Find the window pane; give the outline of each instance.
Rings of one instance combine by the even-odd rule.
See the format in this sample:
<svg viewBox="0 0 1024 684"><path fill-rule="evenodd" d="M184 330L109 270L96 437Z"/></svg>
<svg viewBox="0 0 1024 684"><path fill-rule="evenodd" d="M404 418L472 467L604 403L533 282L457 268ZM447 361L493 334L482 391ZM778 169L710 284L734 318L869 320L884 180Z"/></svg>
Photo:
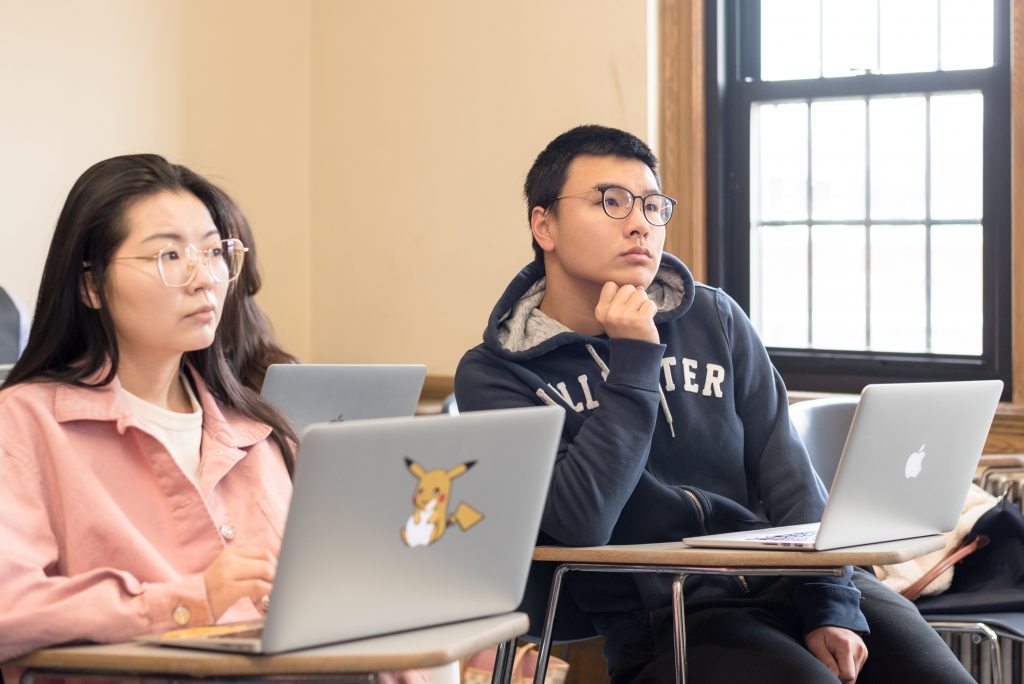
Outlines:
<svg viewBox="0 0 1024 684"><path fill-rule="evenodd" d="M870 2L843 0L823 0L822 9L822 69L824 77L840 77L854 75L868 71L877 71L877 26L876 3Z"/></svg>
<svg viewBox="0 0 1024 684"><path fill-rule="evenodd" d="M761 80L782 80L816 78L820 76L819 51L819 0L761 0Z"/></svg>
<svg viewBox="0 0 1024 684"><path fill-rule="evenodd" d="M811 106L812 146L811 174L812 178L812 218L822 220L856 220L865 218L865 100L832 100L815 102Z"/></svg>
<svg viewBox="0 0 1024 684"><path fill-rule="evenodd" d="M865 272L865 230L863 226L830 226L812 226L812 346L818 348L841 349L864 349L866 343Z"/></svg>
<svg viewBox="0 0 1024 684"><path fill-rule="evenodd" d="M808 343L807 334L808 327L807 226L761 227L757 230L752 243L752 260L756 269L752 278L752 305L753 319L766 345L780 347L806 347Z"/></svg>
<svg viewBox="0 0 1024 684"><path fill-rule="evenodd" d="M926 321L926 251L924 226L877 226L871 227L870 255L871 299L870 321L871 331L871 349L878 351L927 352Z"/></svg>
<svg viewBox="0 0 1024 684"><path fill-rule="evenodd" d="M872 220L912 219L923 220L925 216L926 132L926 110L924 97L875 98L869 102L870 117L871 192L870 200Z"/></svg>
<svg viewBox="0 0 1024 684"><path fill-rule="evenodd" d="M763 220L805 220L807 216L807 105L802 103L756 105L752 112L751 148L752 152L751 168L752 190L751 204L753 224Z"/></svg>
<svg viewBox="0 0 1024 684"><path fill-rule="evenodd" d="M932 323L932 352L939 353L982 355L983 306L982 283L982 225L935 225L932 229L931 245L932 271L931 279Z"/></svg>
<svg viewBox="0 0 1024 684"><path fill-rule="evenodd" d="M931 216L940 219L982 219L983 97L979 92L966 94L936 95L931 98Z"/></svg>
<svg viewBox="0 0 1024 684"><path fill-rule="evenodd" d="M880 0L880 68L882 73L896 73L934 71L938 65L938 11L937 0Z"/></svg>
<svg viewBox="0 0 1024 684"><path fill-rule="evenodd" d="M993 42L994 29L992 0L941 0L940 28L941 68L945 70L984 68L992 66L994 61Z"/></svg>

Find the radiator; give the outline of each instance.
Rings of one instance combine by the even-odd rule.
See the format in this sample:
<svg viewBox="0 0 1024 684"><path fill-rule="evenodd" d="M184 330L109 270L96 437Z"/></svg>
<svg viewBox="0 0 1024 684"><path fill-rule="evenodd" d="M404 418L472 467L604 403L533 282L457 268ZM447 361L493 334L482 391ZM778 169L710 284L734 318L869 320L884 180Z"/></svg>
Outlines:
<svg viewBox="0 0 1024 684"><path fill-rule="evenodd" d="M1007 499L1024 509L1024 455L990 456L983 458L975 477L975 482L984 489L996 496L1006 495ZM942 634L943 638L979 684L996 684L997 678L993 676L989 652L989 645L976 636L963 634ZM1024 659L1024 644L1014 639L999 637L1002 679L1001 684L1024 684Z"/></svg>

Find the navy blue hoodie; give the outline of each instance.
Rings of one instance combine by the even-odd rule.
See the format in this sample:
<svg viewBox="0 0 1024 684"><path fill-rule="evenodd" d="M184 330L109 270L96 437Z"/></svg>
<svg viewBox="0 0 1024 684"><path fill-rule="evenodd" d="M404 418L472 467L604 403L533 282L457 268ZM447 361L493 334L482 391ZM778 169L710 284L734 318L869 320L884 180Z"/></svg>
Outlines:
<svg viewBox="0 0 1024 684"><path fill-rule="evenodd" d="M819 521L827 496L789 419L786 389L745 313L724 291L694 282L686 266L667 253L647 294L659 306L655 320L662 344L577 334L539 311L545 285L543 265L535 261L523 269L509 285L491 313L482 344L464 354L454 379L459 410L476 410L547 404L565 406L567 417L542 522L540 542L576 546L677 541L686 536ZM585 573L575 576L569 588L575 601L603 635L613 633L624 614L670 605L670 577L648 574L617 575ZM869 629L859 607L859 592L847 577L790 579L795 606L802 616L805 633L827 624L867 633ZM686 581L687 602L745 595L767 579L695 576Z"/></svg>

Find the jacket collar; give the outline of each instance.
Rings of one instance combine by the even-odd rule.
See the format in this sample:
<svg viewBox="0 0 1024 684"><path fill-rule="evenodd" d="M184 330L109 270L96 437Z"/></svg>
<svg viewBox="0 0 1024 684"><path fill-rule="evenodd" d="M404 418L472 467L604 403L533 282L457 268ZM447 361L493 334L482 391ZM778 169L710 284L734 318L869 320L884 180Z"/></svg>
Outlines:
<svg viewBox="0 0 1024 684"><path fill-rule="evenodd" d="M119 434L123 434L128 427L145 428L127 406L119 378L115 376L108 385L84 387L62 383L56 389L54 409L56 420L61 423L83 420L116 422ZM261 442L271 434L271 428L229 407L222 407L209 390L200 375L192 366L187 364L186 368L192 378L198 399L203 410L203 429L225 446L236 448L245 448ZM83 380L86 384L97 383L108 373L109 363Z"/></svg>

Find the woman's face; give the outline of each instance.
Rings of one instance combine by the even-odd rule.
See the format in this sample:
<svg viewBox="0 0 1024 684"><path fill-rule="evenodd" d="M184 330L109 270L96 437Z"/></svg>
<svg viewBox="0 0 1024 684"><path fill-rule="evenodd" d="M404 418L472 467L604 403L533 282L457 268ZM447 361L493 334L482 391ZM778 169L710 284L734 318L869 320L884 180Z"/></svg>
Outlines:
<svg viewBox="0 0 1024 684"><path fill-rule="evenodd" d="M129 206L124 218L127 235L107 267L106 295L120 353L129 358L154 360L161 357L178 357L185 352L206 348L213 342L228 290L228 283L214 281L208 268L200 258L195 277L185 287L168 287L163 283L156 259L140 259L123 257L153 257L164 247L176 245L178 258L186 260L185 245L192 244L201 252L219 244L221 237L205 205L191 193L165 191L139 200Z"/></svg>

